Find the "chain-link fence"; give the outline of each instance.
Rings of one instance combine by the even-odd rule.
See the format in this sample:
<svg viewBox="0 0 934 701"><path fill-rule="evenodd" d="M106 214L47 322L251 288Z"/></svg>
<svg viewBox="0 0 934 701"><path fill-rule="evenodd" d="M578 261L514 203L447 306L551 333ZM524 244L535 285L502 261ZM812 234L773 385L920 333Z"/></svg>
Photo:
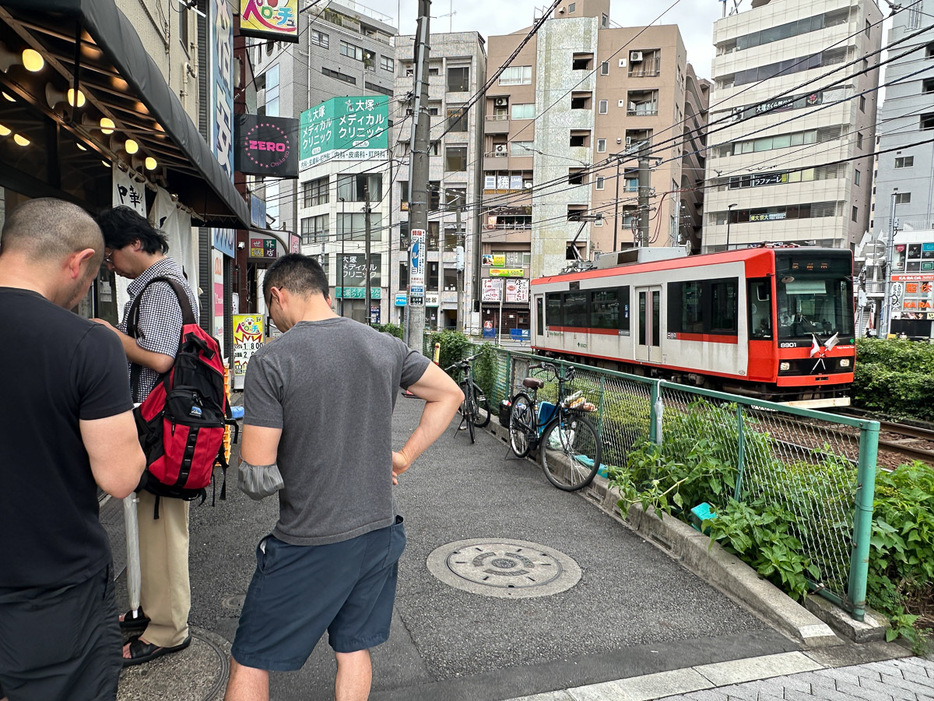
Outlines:
<svg viewBox="0 0 934 701"><path fill-rule="evenodd" d="M800 556L809 563L809 585L862 620L864 605L876 453L878 441L878 422L840 417L571 363L577 370L568 392L581 391L598 409L593 416L604 446L601 475L616 466L626 467L631 455L652 446L653 464L660 469L669 461L681 461L693 456L727 468L726 489L696 497L711 504L714 510L725 507L732 498L755 509L769 508L783 514L790 535L800 543ZM529 366L547 359L496 348L485 390L489 393L493 410L521 388L522 379L529 376ZM537 392L539 402L555 402L558 385L550 375L538 374L547 384ZM697 504L684 504L686 511Z"/></svg>

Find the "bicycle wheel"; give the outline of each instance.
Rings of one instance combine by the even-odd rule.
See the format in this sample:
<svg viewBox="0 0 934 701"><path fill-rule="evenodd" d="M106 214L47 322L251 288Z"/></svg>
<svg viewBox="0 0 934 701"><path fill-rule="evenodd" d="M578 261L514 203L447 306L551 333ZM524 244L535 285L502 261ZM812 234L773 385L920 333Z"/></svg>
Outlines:
<svg viewBox="0 0 934 701"><path fill-rule="evenodd" d="M530 435L535 430L534 411L534 404L527 394L520 392L513 397L510 418L509 433L511 450L518 457L524 457L530 452L531 446Z"/></svg>
<svg viewBox="0 0 934 701"><path fill-rule="evenodd" d="M474 428L476 416L476 403L472 387L469 383L463 382L459 385L464 394L464 399L458 409L458 413L462 416L461 423L459 430L467 429L472 443L475 441Z"/></svg>
<svg viewBox="0 0 934 701"><path fill-rule="evenodd" d="M563 413L554 418L545 429L540 445L540 450L543 469L548 480L557 488L567 491L579 490L591 483L599 469L602 456L602 445L596 429L589 419L575 413Z"/></svg>
<svg viewBox="0 0 934 701"><path fill-rule="evenodd" d="M474 423L478 428L482 428L488 425L491 417L491 413L489 401L482 389L474 382L473 391L475 402Z"/></svg>

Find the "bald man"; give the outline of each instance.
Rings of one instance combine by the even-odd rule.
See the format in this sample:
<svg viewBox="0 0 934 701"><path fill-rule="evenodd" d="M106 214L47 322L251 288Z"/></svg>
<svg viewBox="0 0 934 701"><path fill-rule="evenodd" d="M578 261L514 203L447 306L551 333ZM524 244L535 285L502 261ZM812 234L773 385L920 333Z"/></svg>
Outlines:
<svg viewBox="0 0 934 701"><path fill-rule="evenodd" d="M98 516L97 486L119 499L130 494L138 484L146 462L137 438L121 344L107 329L69 311L85 296L102 263L104 242L97 224L81 207L45 197L27 202L8 215L0 237L0 309L4 310L5 340L0 346L0 365L3 369L3 400L0 404L0 695L15 701L23 699L115 699L121 662L121 641L114 598L109 542Z"/></svg>

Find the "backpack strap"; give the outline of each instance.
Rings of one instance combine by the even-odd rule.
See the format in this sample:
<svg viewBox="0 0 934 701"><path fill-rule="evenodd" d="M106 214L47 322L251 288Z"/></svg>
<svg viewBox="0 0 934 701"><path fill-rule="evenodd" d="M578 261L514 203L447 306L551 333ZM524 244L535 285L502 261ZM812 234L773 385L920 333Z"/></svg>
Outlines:
<svg viewBox="0 0 934 701"><path fill-rule="evenodd" d="M144 337L139 330L139 322L141 302L144 293L149 286L157 282L164 282L168 284L175 294L183 317L183 326L197 323L187 294L184 288L177 280L164 276L158 276L147 282L134 299L127 316L127 334L134 339ZM139 389L141 370L141 365L132 362L130 376L131 390L134 402L140 402ZM181 337L178 345L181 347Z"/></svg>

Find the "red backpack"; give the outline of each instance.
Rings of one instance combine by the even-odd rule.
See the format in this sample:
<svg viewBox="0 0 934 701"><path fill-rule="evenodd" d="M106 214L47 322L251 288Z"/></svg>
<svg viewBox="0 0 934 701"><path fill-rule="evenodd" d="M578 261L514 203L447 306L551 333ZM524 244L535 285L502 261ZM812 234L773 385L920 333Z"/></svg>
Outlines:
<svg viewBox="0 0 934 701"><path fill-rule="evenodd" d="M141 445L146 456L147 467L138 486L156 495L191 500L200 496L202 503L206 496L206 487L212 483L214 468L218 463L224 472L221 499L226 499L226 475L227 463L224 448L224 428L229 422L236 430L236 423L228 420L231 416L224 385L224 368L218 342L197 324L187 293L179 282L167 277L157 277L150 281L136 297L129 311L127 330L132 337L137 337L141 298L146 288L153 283L164 282L171 286L181 307L183 322L178 349L173 366L134 412ZM135 397L139 381L140 367L134 364L131 375L131 384ZM158 518L158 499L155 512Z"/></svg>

